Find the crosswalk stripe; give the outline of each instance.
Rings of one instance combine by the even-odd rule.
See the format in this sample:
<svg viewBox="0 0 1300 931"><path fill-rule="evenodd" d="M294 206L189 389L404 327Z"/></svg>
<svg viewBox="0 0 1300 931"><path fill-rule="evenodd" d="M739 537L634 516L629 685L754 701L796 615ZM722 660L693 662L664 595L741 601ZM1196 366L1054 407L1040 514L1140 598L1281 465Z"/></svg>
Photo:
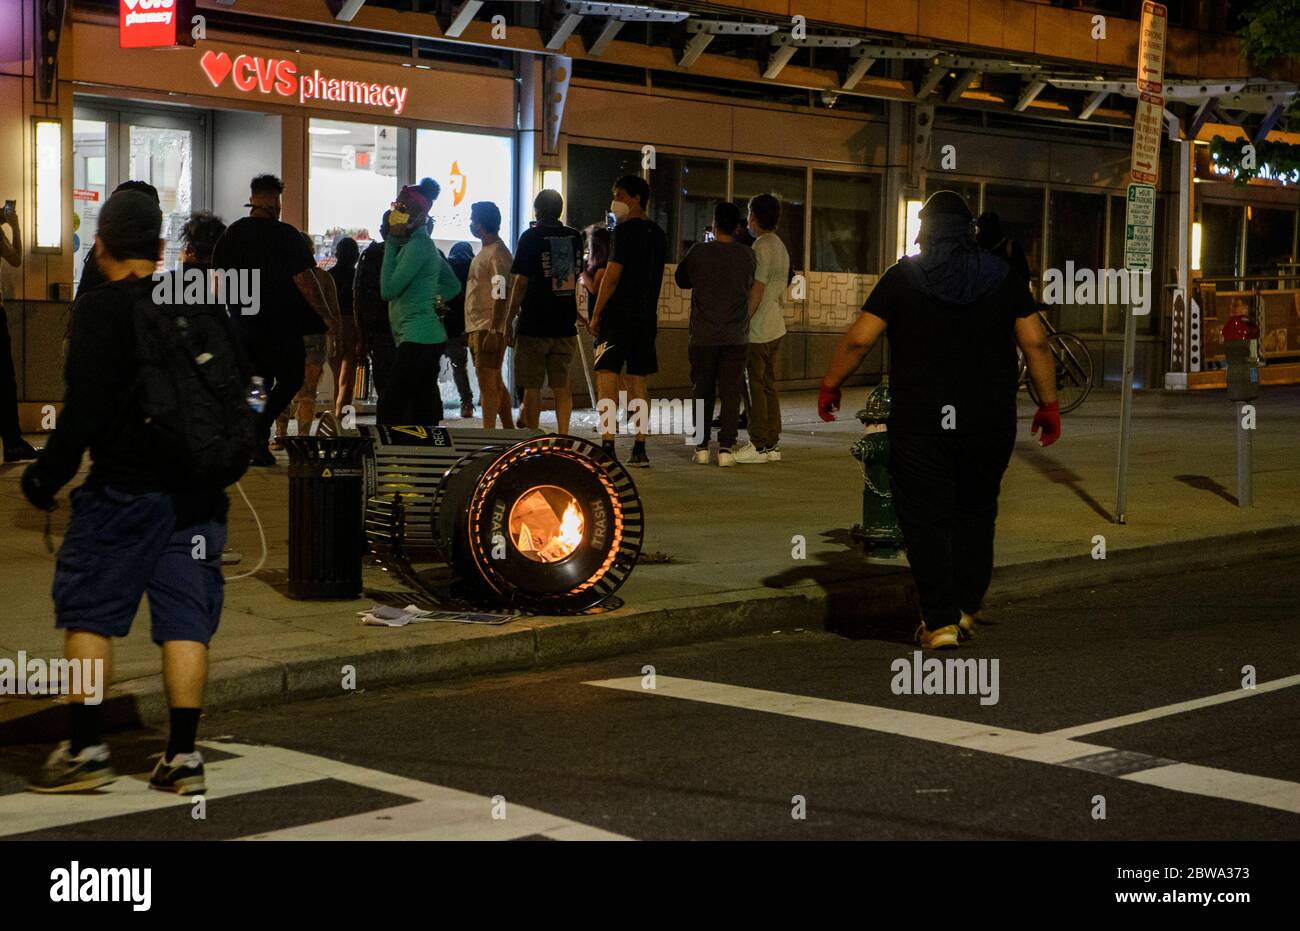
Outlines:
<svg viewBox="0 0 1300 931"><path fill-rule="evenodd" d="M1145 722L1163 717L1182 713L1255 696L1290 687L1300 685L1300 675L1294 675L1257 684L1253 689L1240 688L1225 692L1080 725L1064 728L1050 732L1055 736L1071 738Z"/></svg>
<svg viewBox="0 0 1300 931"><path fill-rule="evenodd" d="M1029 761L1084 769L1117 778L1186 793L1229 800L1300 814L1300 787L1298 783L1150 757L1145 764L1132 762L1139 754L1129 754L1130 766L1113 774L1094 766L1092 761L1121 751L1060 736L1056 733L1037 734L908 711L702 681L656 675L655 689L645 689L641 676L590 681L586 685L662 697L667 697L841 725Z"/></svg>
<svg viewBox="0 0 1300 931"><path fill-rule="evenodd" d="M238 756L205 764L208 777L207 807L236 796L332 779L411 799L412 803L255 835L239 839L446 839L502 840L533 835L572 840L615 840L628 838L507 801L504 820L492 819L493 799L285 748L220 741L200 745ZM95 793L46 795L23 792L0 796L0 836L11 836L126 815L140 814L191 804L193 800L149 789L146 775L123 777Z"/></svg>
<svg viewBox="0 0 1300 931"><path fill-rule="evenodd" d="M273 840L302 839L447 840L465 839L500 840L537 834L575 839L617 840L627 838L507 801L504 819L493 819L491 798L312 755L277 747L221 743L223 751L239 753L267 772L287 771L301 774L312 780L332 779L410 798L414 803L249 836L241 839Z"/></svg>

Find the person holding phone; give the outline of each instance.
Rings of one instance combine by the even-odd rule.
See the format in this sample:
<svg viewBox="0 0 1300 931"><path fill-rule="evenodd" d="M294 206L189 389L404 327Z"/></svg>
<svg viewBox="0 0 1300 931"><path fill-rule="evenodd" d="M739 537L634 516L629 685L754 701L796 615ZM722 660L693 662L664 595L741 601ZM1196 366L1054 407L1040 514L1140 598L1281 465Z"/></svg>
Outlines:
<svg viewBox="0 0 1300 931"><path fill-rule="evenodd" d="M0 437L3 441L3 462L10 463L36 458L37 450L24 440L18 419L16 374L13 361L11 341L3 298L3 287L0 283ZM0 270L5 263L16 269L22 264L22 242L15 201L7 199L0 214ZM9 229L9 235L3 230L6 225Z"/></svg>

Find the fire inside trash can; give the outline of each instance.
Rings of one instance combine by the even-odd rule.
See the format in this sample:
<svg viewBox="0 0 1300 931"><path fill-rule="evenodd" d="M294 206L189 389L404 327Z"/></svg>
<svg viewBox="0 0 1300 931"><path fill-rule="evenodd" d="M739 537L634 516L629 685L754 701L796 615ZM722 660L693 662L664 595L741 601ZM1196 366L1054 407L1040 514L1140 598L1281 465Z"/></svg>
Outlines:
<svg viewBox="0 0 1300 931"><path fill-rule="evenodd" d="M512 507L509 518L509 530L512 541L522 554L532 560L545 563L559 562L572 554L582 541L584 526L583 512L576 498L558 486L546 485L532 488L521 496Z"/></svg>

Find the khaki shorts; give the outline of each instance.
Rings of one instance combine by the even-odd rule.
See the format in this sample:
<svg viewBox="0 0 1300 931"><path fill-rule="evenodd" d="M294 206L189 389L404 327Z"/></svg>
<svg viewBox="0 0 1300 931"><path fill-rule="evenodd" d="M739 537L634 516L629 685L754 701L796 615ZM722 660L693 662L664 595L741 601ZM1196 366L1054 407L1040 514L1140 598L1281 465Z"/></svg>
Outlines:
<svg viewBox="0 0 1300 931"><path fill-rule="evenodd" d="M505 343L504 337L501 338L500 347L497 351L489 354L483 351L483 340L491 331L486 329L470 331L466 334L475 369L484 368L500 370L504 365Z"/></svg>
<svg viewBox="0 0 1300 931"><path fill-rule="evenodd" d="M517 384L524 389L542 389L544 382L554 389L569 389L569 368L576 349L576 336L557 338L545 338L520 335L516 337L515 358L515 373Z"/></svg>

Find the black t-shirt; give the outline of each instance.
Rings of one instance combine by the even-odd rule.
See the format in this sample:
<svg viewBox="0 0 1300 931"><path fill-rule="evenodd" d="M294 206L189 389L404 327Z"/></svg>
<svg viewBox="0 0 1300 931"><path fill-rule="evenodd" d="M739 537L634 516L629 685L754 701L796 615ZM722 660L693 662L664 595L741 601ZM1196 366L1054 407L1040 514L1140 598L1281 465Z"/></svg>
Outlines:
<svg viewBox="0 0 1300 931"><path fill-rule="evenodd" d="M1015 428L1018 379L1015 321L1037 310L1025 281L1011 270L998 286L980 300L968 305L945 304L912 286L901 264L894 264L878 281L861 309L886 320L890 355L891 416L887 425L891 431L915 433L974 433Z"/></svg>
<svg viewBox="0 0 1300 931"><path fill-rule="evenodd" d="M341 317L349 318L353 316L355 265L341 266L336 262L328 271L336 286Z"/></svg>
<svg viewBox="0 0 1300 931"><path fill-rule="evenodd" d="M294 276L316 266L315 258L298 231L288 224L267 218L245 217L230 225L214 248L212 266L218 269L236 269L246 272L257 270L260 276L260 308L256 314L243 314L238 304L228 305L232 318L243 329L306 334L326 332L324 323L301 294L293 280Z"/></svg>
<svg viewBox="0 0 1300 931"><path fill-rule="evenodd" d="M616 289L602 314L613 325L632 323L654 325L657 320L657 311L667 250L666 236L661 228L649 219L637 218L618 224L613 232L610 261L622 266L621 275Z"/></svg>
<svg viewBox="0 0 1300 931"><path fill-rule="evenodd" d="M559 223L540 223L525 231L520 238L510 273L527 276L528 284L520 312L517 333L540 338L562 338L576 334L576 292L582 257L582 238L577 230Z"/></svg>

